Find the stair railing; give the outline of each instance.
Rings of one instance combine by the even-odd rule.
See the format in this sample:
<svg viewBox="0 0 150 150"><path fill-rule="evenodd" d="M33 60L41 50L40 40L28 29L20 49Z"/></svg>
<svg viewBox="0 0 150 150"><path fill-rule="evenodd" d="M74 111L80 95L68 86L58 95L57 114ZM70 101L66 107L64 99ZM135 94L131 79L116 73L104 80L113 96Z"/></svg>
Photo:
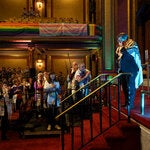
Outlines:
<svg viewBox="0 0 150 150"><path fill-rule="evenodd" d="M144 81L142 85L142 90L144 90L145 83L147 87L147 91L150 92L150 64L146 63L144 64L142 64L143 72L144 77Z"/></svg>
<svg viewBox="0 0 150 150"><path fill-rule="evenodd" d="M74 150L76 146L74 142L75 138L74 128L75 128L73 119L75 119L74 115L73 114L75 111L79 112L80 130L80 138L81 136L80 143L81 144L78 149L82 148L89 143L98 136L103 133L114 125L119 121L120 121L120 78L123 76L131 75L132 74L125 73L121 73L113 77L109 74L101 74L92 80L87 84L81 88L76 91L75 93L68 96L61 102L62 106L62 111L58 116L57 114L56 119L60 118L61 119L61 123L62 129L61 138L62 150L65 150L65 137L64 135L66 131L66 116L68 113L70 120L69 131L71 134L71 149ZM118 95L117 96L117 108L118 116L117 120L114 121L113 117L112 119L112 93L111 88L112 90L112 85L116 85ZM93 102L95 98L96 97L97 105L99 116L99 130L97 134L98 135L94 135L93 130L93 107L94 103ZM84 132L83 134L84 128L84 124L83 122L86 117L88 117L88 118L90 125L90 136L89 140L85 142L84 139ZM108 120L109 124L107 128L104 129L103 124L103 106L107 106L108 108ZM83 97L77 94L80 92L87 87L91 90L89 94ZM64 103L69 101L70 104L70 98L72 102L73 100L72 99L74 95L78 95L78 100L73 102L67 108ZM127 107L128 113L128 122L130 122L130 107L129 103ZM85 111L89 115L85 117Z"/></svg>

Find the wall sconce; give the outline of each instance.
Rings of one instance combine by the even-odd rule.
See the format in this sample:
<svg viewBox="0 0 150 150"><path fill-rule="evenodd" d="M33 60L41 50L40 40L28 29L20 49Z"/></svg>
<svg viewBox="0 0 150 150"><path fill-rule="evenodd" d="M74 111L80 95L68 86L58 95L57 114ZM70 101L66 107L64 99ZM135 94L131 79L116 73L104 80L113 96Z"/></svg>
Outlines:
<svg viewBox="0 0 150 150"><path fill-rule="evenodd" d="M43 5L43 4L42 0L37 0L36 3L38 9L42 9Z"/></svg>
<svg viewBox="0 0 150 150"><path fill-rule="evenodd" d="M43 60L39 59L38 59L36 63L38 68L42 68L43 66Z"/></svg>

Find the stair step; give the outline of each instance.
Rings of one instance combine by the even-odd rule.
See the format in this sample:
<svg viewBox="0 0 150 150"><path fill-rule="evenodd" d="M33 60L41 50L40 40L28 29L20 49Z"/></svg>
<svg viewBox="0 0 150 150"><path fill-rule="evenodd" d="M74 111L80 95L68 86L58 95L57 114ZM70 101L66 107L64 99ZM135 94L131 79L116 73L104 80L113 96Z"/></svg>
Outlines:
<svg viewBox="0 0 150 150"><path fill-rule="evenodd" d="M119 121L116 125L113 126L104 133L100 135L92 141L83 147L82 150L128 150L134 150L132 149L141 150L139 149L140 145L140 128L137 124L132 122L130 123L129 124L127 119L121 118L125 120L123 120ZM83 129L84 127L83 134L84 138L83 139L83 145L87 143L90 139L91 138L89 130L90 128L90 123L87 119L83 121ZM93 137L97 136L100 132L100 125L99 127L100 122L99 117L99 113L94 113L93 116ZM74 143L75 149L79 149L81 146L81 141L80 124L79 126L75 126L74 131L75 136ZM103 116L102 123L103 127L102 125L103 130L109 127L109 122L107 112L105 111L106 115ZM71 149L71 145L67 145L65 144L68 149ZM69 134L67 139L70 139L70 143L71 141L71 135ZM115 111L114 114L115 115L116 115Z"/></svg>
<svg viewBox="0 0 150 150"><path fill-rule="evenodd" d="M124 133L131 132L135 132L139 131L139 133L141 129L140 129L139 125L135 124L137 123L131 122L129 124L127 120L122 120L124 121L120 121L117 125L119 129L120 128Z"/></svg>
<svg viewBox="0 0 150 150"><path fill-rule="evenodd" d="M125 140L126 137L124 136L122 132L118 127L114 126L112 128L107 131L103 134L105 139L109 142L113 142L111 141L115 142L117 140L118 142L118 140L122 141Z"/></svg>
<svg viewBox="0 0 150 150"><path fill-rule="evenodd" d="M54 131L34 131L36 132L26 131L24 132L24 136L34 136L39 135L37 136L42 135L60 135L61 133L61 131L56 130Z"/></svg>
<svg viewBox="0 0 150 150"><path fill-rule="evenodd" d="M111 150L121 150L121 148L122 148L124 143L126 140L126 135L125 137L123 133L118 127L114 126L112 128L107 131L103 135L106 140L108 144L111 148Z"/></svg>
<svg viewBox="0 0 150 150"><path fill-rule="evenodd" d="M110 145L109 147L104 137L103 136L99 136L90 143L83 148L81 149L84 150L111 150Z"/></svg>
<svg viewBox="0 0 150 150"><path fill-rule="evenodd" d="M61 133L61 131L59 130L53 130L49 131L45 130L39 130L33 131L28 130L24 131L21 135L20 134L21 138L26 138L41 137L60 137Z"/></svg>
<svg viewBox="0 0 150 150"><path fill-rule="evenodd" d="M99 136L86 146L85 147L83 150L128 150L134 150L132 149L140 150L141 145L140 144L140 127L135 123L134 122L128 123L127 120L124 120L119 122L114 126L113 126L108 130L106 132Z"/></svg>
<svg viewBox="0 0 150 150"><path fill-rule="evenodd" d="M141 130L138 124L137 124L133 122L128 123L127 121L123 121L119 122L117 126L119 127L117 128L120 128L123 133L127 138L127 139L124 143L122 150L128 150L126 149L131 150L135 149L137 150L141 150L141 138L140 140L141 134Z"/></svg>

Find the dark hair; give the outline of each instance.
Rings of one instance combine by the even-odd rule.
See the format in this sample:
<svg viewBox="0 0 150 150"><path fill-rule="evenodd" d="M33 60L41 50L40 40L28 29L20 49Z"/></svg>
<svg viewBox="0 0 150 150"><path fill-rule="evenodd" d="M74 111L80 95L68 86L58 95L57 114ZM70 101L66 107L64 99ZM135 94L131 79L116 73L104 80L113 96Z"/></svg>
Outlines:
<svg viewBox="0 0 150 150"><path fill-rule="evenodd" d="M48 75L50 75L54 74L55 76L55 72L50 72L50 74Z"/></svg>

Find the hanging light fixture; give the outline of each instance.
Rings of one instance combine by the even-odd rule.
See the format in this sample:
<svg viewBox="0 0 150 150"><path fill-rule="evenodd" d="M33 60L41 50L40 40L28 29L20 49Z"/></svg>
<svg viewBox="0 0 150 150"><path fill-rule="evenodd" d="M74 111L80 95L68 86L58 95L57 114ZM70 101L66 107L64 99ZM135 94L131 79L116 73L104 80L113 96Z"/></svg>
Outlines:
<svg viewBox="0 0 150 150"><path fill-rule="evenodd" d="M36 4L38 9L42 9L43 5L43 0L36 0Z"/></svg>
<svg viewBox="0 0 150 150"><path fill-rule="evenodd" d="M44 60L42 59L42 55L38 54L37 56L36 65L37 69L41 70L44 66Z"/></svg>
<svg viewBox="0 0 150 150"><path fill-rule="evenodd" d="M43 60L42 59L38 59L36 63L38 68L42 68L43 66Z"/></svg>

